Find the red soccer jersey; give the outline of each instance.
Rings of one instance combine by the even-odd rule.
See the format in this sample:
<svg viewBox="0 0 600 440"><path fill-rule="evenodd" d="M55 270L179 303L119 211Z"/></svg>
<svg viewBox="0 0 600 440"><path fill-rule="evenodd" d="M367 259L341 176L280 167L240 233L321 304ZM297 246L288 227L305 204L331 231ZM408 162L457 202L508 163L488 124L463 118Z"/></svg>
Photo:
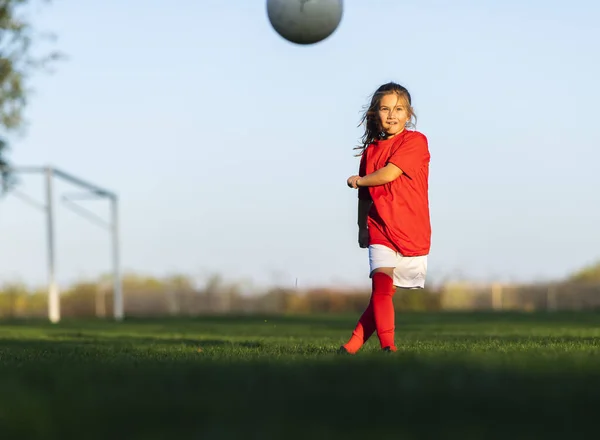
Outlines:
<svg viewBox="0 0 600 440"><path fill-rule="evenodd" d="M431 230L428 197L428 185L430 154L426 137L421 132L405 130L389 140L377 140L366 148L361 158L359 175L364 176L376 171L389 163L393 163L403 171L400 177L389 183L379 186L359 188L359 198L374 200L368 216L369 240L370 244L380 244L390 247L405 256L420 256L430 254Z"/></svg>

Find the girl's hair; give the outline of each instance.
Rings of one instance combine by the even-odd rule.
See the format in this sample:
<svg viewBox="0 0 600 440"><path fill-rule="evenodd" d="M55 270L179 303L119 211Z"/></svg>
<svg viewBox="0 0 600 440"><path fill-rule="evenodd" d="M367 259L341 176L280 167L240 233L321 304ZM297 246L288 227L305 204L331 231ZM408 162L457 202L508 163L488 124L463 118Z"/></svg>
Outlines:
<svg viewBox="0 0 600 440"><path fill-rule="evenodd" d="M361 140L361 145L354 148L360 150L357 156L360 156L368 146L375 141L385 137L378 114L380 104L383 96L390 94L396 94L405 100L410 117L406 127L416 127L416 116L412 107L411 96L406 88L394 82L390 82L380 86L372 96L370 104L366 109L362 117L359 126L365 124L365 131Z"/></svg>

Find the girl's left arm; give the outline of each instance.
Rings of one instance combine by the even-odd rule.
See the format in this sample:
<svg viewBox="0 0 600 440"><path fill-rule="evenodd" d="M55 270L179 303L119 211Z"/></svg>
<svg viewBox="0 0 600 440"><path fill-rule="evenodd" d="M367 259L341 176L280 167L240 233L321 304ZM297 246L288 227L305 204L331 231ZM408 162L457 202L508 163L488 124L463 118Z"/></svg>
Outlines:
<svg viewBox="0 0 600 440"><path fill-rule="evenodd" d="M392 182L403 174L403 171L397 166L392 163L388 163L385 167L381 168L378 170L361 178L356 181L356 185L359 187L369 187L383 185Z"/></svg>

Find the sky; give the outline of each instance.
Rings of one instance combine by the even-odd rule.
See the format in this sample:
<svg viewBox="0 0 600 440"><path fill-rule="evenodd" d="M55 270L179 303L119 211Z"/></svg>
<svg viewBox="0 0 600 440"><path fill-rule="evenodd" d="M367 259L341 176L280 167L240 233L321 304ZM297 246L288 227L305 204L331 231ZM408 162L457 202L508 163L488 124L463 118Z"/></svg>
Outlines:
<svg viewBox="0 0 600 440"><path fill-rule="evenodd" d="M439 0L346 0L341 25L331 37L313 46L297 46L282 39L269 24L264 0L97 1L63 0L34 8L30 13L37 30L56 33L58 39L35 50L58 49L68 57L49 74L35 74L26 115L28 126L20 136L14 135L9 159L17 166L53 166L119 194L122 271L157 276L182 273L200 280L217 273L226 279L287 286L368 286L368 254L357 246L356 191L346 187L346 178L357 173L358 159L354 156L361 134L360 115L370 96L380 84L395 80L410 89L418 119L417 129L427 136L431 153L430 190L432 237L428 283L452 280L523 282L558 279L600 259L600 175L599 86L600 3L595 1ZM61 284L99 277L111 270L110 234L69 210L61 199L82 191L59 180L55 182L56 274ZM47 280L45 215L12 195L0 201L0 283L13 281L42 286ZM43 202L44 186L41 176L22 175L19 191ZM80 204L109 220L108 202L94 199Z"/></svg>

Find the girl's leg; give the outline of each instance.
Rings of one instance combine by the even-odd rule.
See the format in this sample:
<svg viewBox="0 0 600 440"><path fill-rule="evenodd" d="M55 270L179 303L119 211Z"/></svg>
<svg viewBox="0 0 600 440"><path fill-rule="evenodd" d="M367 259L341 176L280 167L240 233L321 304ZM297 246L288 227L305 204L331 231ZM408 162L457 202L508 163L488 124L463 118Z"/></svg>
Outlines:
<svg viewBox="0 0 600 440"><path fill-rule="evenodd" d="M372 277L374 286L372 299L374 320L381 348L396 351L396 347L394 342L395 330L395 312L392 299L395 292L395 287L393 283L393 276L394 268L381 268L375 270Z"/></svg>
<svg viewBox="0 0 600 440"><path fill-rule="evenodd" d="M356 353L376 330L373 311L372 297L366 309L360 318L355 328L349 341L342 346L347 352L352 354Z"/></svg>
<svg viewBox="0 0 600 440"><path fill-rule="evenodd" d="M393 267L375 269L372 274L372 293L370 301L367 308L363 313L356 326L349 341L342 346L347 352L353 354L358 351L375 331L377 331L382 349L389 347L390 350L395 351L394 338L394 310L392 301L392 297L395 289L393 285Z"/></svg>

